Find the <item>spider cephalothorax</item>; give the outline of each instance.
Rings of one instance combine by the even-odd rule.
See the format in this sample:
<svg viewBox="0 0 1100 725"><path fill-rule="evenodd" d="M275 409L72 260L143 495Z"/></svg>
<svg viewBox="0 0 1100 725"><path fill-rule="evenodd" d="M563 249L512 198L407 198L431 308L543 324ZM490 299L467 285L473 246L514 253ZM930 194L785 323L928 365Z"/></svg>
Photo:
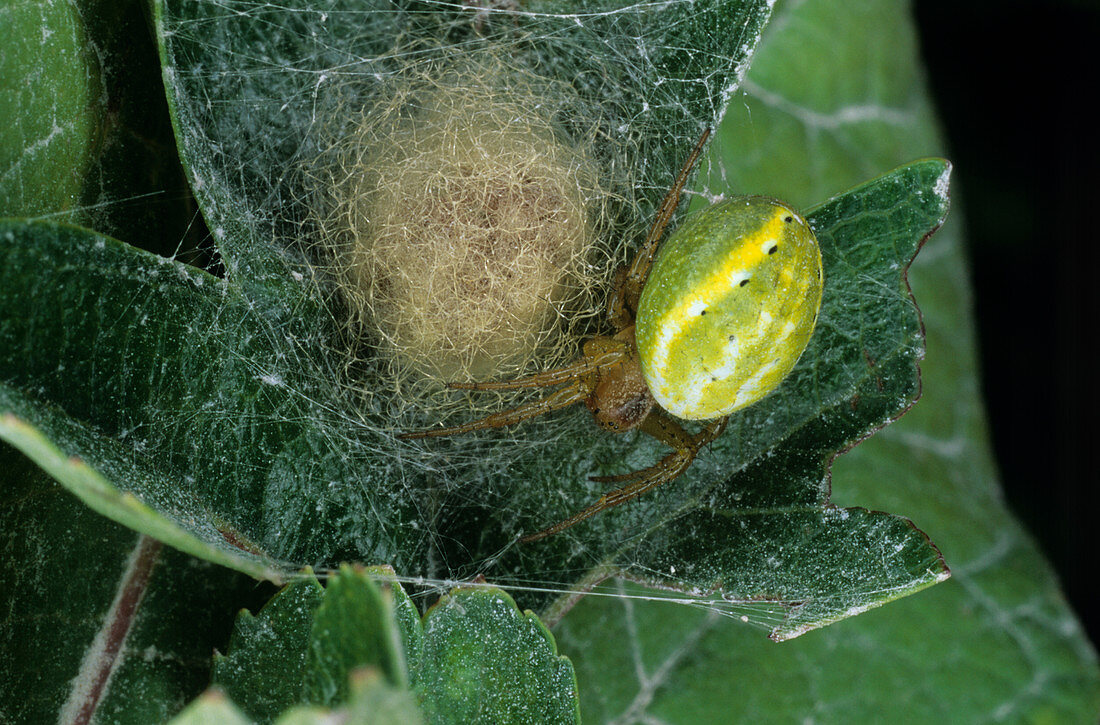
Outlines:
<svg viewBox="0 0 1100 725"><path fill-rule="evenodd" d="M660 240L680 200L681 191L710 133L703 133L662 204L653 225L630 265L618 274L609 302L609 317L615 334L588 339L581 357L570 365L512 381L451 384L455 389L498 390L558 387L539 399L462 425L407 434L403 438L443 436L509 425L583 401L601 427L613 432L641 430L674 449L653 466L635 472L591 479L621 485L570 518L522 539L527 542L555 534L597 513L631 499L684 473L704 446L720 435L731 412L756 402L775 389L794 366L812 335L820 305L823 283L820 249L809 223L786 204L766 197L733 197L695 214L661 245ZM708 421L697 434L688 433L676 419Z"/></svg>

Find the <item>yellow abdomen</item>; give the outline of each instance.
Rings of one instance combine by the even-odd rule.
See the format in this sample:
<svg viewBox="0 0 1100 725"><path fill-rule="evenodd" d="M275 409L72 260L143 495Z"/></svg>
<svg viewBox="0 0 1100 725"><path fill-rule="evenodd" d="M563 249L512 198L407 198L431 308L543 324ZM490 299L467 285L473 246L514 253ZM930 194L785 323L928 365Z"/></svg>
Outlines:
<svg viewBox="0 0 1100 725"><path fill-rule="evenodd" d="M795 365L813 333L821 301L824 274L817 240L807 222L786 204L766 197L735 197L698 212L663 243L642 293L636 321L637 344L645 380L658 404L677 417L688 419L714 419L756 402L775 389Z"/></svg>

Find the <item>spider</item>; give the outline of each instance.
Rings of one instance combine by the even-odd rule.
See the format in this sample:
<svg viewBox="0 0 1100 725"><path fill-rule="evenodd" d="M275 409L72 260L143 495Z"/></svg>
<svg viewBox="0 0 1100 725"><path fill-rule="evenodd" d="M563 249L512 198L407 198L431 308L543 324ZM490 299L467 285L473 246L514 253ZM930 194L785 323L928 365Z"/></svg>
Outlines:
<svg viewBox="0 0 1100 725"><path fill-rule="evenodd" d="M449 384L450 388L472 390L556 388L540 399L460 425L403 434L405 440L441 436L512 425L583 401L601 428L616 433L638 429L673 449L651 467L623 474L591 477L593 481L620 485L575 515L519 540L526 543L549 537L607 509L625 503L683 474L702 449L723 432L730 413L760 400L777 387L794 366L812 335L820 306L823 278L820 250L809 224L787 204L767 197L738 196L713 205L692 216L661 247L660 242L680 200L682 190L711 132L704 130L663 201L654 222L632 262L617 272L607 311L615 333L586 340L580 358L569 365L516 380ZM707 421L697 433L688 433L677 419Z"/></svg>

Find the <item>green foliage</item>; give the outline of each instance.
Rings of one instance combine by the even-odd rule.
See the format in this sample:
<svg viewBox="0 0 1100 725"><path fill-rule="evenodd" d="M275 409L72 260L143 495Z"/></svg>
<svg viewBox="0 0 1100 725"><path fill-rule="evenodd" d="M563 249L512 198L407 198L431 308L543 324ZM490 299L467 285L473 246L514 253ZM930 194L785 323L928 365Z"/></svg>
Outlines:
<svg viewBox="0 0 1100 725"><path fill-rule="evenodd" d="M257 617L245 610L238 615L226 655L215 654L212 679L219 683L240 706L255 718L269 721L299 701L305 676L314 614L324 598L324 591L314 578L308 576L289 584L267 603Z"/></svg>
<svg viewBox="0 0 1100 725"><path fill-rule="evenodd" d="M1100 679L1095 654L1059 592L1058 583L1031 540L1007 511L998 488L978 395L967 263L962 251L962 218L955 208L948 223L927 242L909 270L909 280L921 308L928 355L921 365L921 399L907 415L833 461L831 502L905 514L934 540L953 570L951 579L926 591L775 647L713 613L636 599L587 598L554 630L562 650L572 658L581 684L582 712L591 721L656 719L672 723L727 721L781 723L811 719L817 722L879 722L887 711L903 722L1095 722L1100 711ZM815 1L778 4L743 86L746 92L732 104L713 151L723 161L702 187L785 196L803 206L912 156L945 150L923 88L914 30L907 15L890 1L853 4ZM623 595L646 593L625 587Z"/></svg>
<svg viewBox="0 0 1100 725"><path fill-rule="evenodd" d="M78 230L17 223L8 230L3 327L8 405L60 449L52 456L79 456L89 467L71 488L89 501L115 498L126 506L101 504L97 509L194 553L254 573L271 572L280 562L333 564L345 558L383 560L405 574L426 574L429 561L442 556L456 577L477 567L499 582L522 584L534 572L553 571L559 587L569 590L609 571L690 591L716 588L723 599L776 601L790 609L791 623L776 627L776 637L789 636L925 586L946 574L934 548L899 518L832 513L823 485L831 455L898 414L916 397L920 321L901 274L921 240L941 223L947 207L944 163L922 161L845 195L808 214L824 246L828 284L818 336L779 392L733 417L727 432L687 474L637 505L620 507L539 544L515 546L515 537L558 521L599 495L588 476L663 455L654 442L596 432L583 414L436 446L457 449L439 463L438 452L394 441L384 380L344 380L333 309L305 256L277 234L282 215L295 213L295 178L274 171L296 160L315 108L302 100L302 69L286 64L269 73L230 75L211 85L209 70L240 62L248 45L285 53L287 43L317 64L336 59L310 54L319 40L297 28L291 36L236 34L242 18L199 3L159 8L169 94L184 158L231 275L224 281ZM649 63L624 68L587 93L646 139L641 145L609 145L598 154L607 164L645 169L651 206L700 122L713 123L726 89L753 46L741 35L713 35L715 22L750 28L762 25L767 12L756 4L717 3L644 26ZM639 28L620 19L595 40L602 18L580 27L565 18L541 18L530 30L551 45L519 43L517 53L533 62L555 52L571 63L550 69L563 79L602 68L607 56L592 56L593 43L630 44L620 34ZM288 28L305 21L319 36L338 31L317 12L286 8ZM233 105L243 79L263 84L258 97L295 99L294 103ZM80 306L81 300L95 300L84 315L61 319L45 310ZM713 49L705 83L687 83L702 70L696 47ZM654 116L646 120L635 91L650 83ZM355 35L340 52L368 51L377 40ZM657 105L671 84L679 88L676 107ZM225 98L225 114L209 114L211 95ZM818 583L797 587L811 562ZM682 548L685 541L708 542L703 554ZM531 606L551 606L548 595L534 595ZM624 228L644 229L644 219L623 221ZM364 385L377 391L367 399L356 397ZM825 557L821 536L837 542ZM453 28L470 35L460 16ZM802 555L773 557L782 548ZM865 544L848 551L851 536ZM622 214L647 212L643 204Z"/></svg>
<svg viewBox="0 0 1100 725"><path fill-rule="evenodd" d="M274 722L278 725L327 725L335 721L349 725L422 725L423 721L415 703L409 693L398 690L386 684L378 673L370 670L361 670L351 674L350 697L346 705L332 709L315 706L295 706L274 720L261 722ZM172 720L170 725L206 725L210 723L229 725L249 725L254 722L217 689L212 689L203 694Z"/></svg>
<svg viewBox="0 0 1100 725"><path fill-rule="evenodd" d="M163 722L205 686L209 676L209 655L231 629L233 612L226 602L254 606L270 593L248 577L164 546L98 515L10 446L0 446L0 547L8 563L0 571L0 587L6 599L0 662L0 721L19 723L55 722L63 710L71 714L87 699L78 689L77 674L88 680L94 671L112 678L97 708L103 720L128 723ZM141 552L152 557L153 569L114 663L89 661L88 654L102 632L105 617L115 610L117 590Z"/></svg>
<svg viewBox="0 0 1100 725"><path fill-rule="evenodd" d="M0 171L0 215L34 216L69 211L77 203L84 183L84 175L102 129L105 111L100 63L88 41L78 3L67 0L46 3L7 2L0 6L0 26L5 28L4 48L0 51Z"/></svg>
<svg viewBox="0 0 1100 725"><path fill-rule="evenodd" d="M438 603L425 615L423 664L413 678L423 695L424 710L431 722L567 723L579 721L576 680L569 660L556 654L552 636L537 616L530 612L520 613L509 596L498 590L480 589L454 591Z"/></svg>
<svg viewBox="0 0 1100 725"><path fill-rule="evenodd" d="M261 504L295 507L299 502L271 498L282 490L279 446L305 435L353 480L357 459L347 440L326 436L328 419L303 395L320 387L286 362L294 358L266 319L236 286L72 227L15 222L5 228L6 321L0 330L7 356L6 404L24 420L11 419L0 430L103 513L190 551L251 573L267 573L276 563L263 550L263 529L249 529ZM658 521L644 539L619 544L606 559L628 575L669 586L720 589L725 598L774 600L792 606L792 622L776 628L782 638L920 588L945 575L937 552L905 522L880 515L833 512L819 483L832 453L887 419L917 394L914 359L920 352L919 323L898 272L944 215L947 197L935 190L947 173L942 161L913 164L834 200L808 215L823 243L830 291L825 296L819 332L796 371L774 396L731 420L731 432L675 486L683 501L667 512L642 511ZM376 489L371 499L359 488L339 492L356 497L343 508L327 502L335 520L310 515L312 539L380 533L342 529L351 503L379 511L392 502ZM525 555L528 565L561 569L562 546L552 541ZM619 511L596 521L604 536L593 539L588 556L613 542ZM94 299L96 305L78 319L63 319L41 311L74 305L75 299ZM433 526L429 520L403 524L416 510L394 519L393 532L408 535ZM717 485L728 471L740 471L728 499L715 498ZM251 440L228 457L203 455L205 439L213 450L230 451L229 441ZM135 439L150 455L133 460L119 436ZM852 320L849 299L866 297L874 301ZM864 345L849 342L865 328L877 331ZM682 546L703 539L713 542L701 553ZM70 390L71 376L87 380L90 387ZM294 550L279 552L279 560L310 555ZM518 488L509 494L523 502L533 491ZM162 359L152 370L128 362ZM178 479L197 482L194 491L179 487ZM803 508L793 527L790 505ZM574 481L584 475L579 466L570 469ZM573 450L572 461L593 463ZM566 486L567 475L546 482ZM896 294L880 294L892 281ZM512 463L534 467L534 458ZM851 547L850 536L867 537Z"/></svg>
<svg viewBox="0 0 1100 725"><path fill-rule="evenodd" d="M222 725L249 725L252 721L238 708L218 691L211 691L204 694L189 705L171 721L172 725L203 725L207 723L218 723Z"/></svg>
<svg viewBox="0 0 1100 725"><path fill-rule="evenodd" d="M243 362L262 363L252 355L221 357L219 339L210 337L227 301L223 283L201 271L151 255L80 228L45 222L0 221L0 258L4 267L0 298L0 356L5 370L0 395L7 415L0 420L3 438L21 448L97 511L184 550L258 576L277 577L269 558L261 557L232 526L233 508L212 509L178 480L187 476L170 463L189 457L195 428L184 422L190 419L220 439L218 447L241 449L236 426L216 432L227 419L211 404L210 391L230 381L236 400L258 411L264 407L263 384ZM225 476L224 464L204 456L207 477ZM238 319L230 336L247 346L250 336ZM257 442L279 430L276 414L269 418L274 427L257 431ZM151 446L149 456L132 456L135 447ZM238 486L233 498L247 501L247 491ZM72 309L73 315L56 315L57 309ZM157 448L166 454L158 463ZM129 481L120 492L118 481Z"/></svg>
<svg viewBox="0 0 1100 725"><path fill-rule="evenodd" d="M388 597L368 578L343 572L326 587L325 597L313 618L313 633L308 654L304 691L307 701L327 705L347 699L348 674L355 668L368 666L378 668L389 681L397 685L407 685L408 677L393 615L391 600L395 595ZM404 598L403 592L397 595Z"/></svg>
<svg viewBox="0 0 1100 725"><path fill-rule="evenodd" d="M620 569L629 577L666 586L686 585L697 591L720 591L727 599L776 601L790 607L786 619L773 629L772 636L782 640L920 589L948 576L942 560L925 536L904 519L858 509L838 510L828 504L828 465L835 453L899 413L899 405L909 405L920 391L915 364L923 352L920 324L900 274L921 244L944 219L948 165L940 159L913 163L840 195L806 213L821 243L827 281L817 331L795 370L774 395L730 419L731 430L711 447L719 460L707 462L738 472L723 488L707 487L694 494L707 505L682 505L667 524L615 558Z"/></svg>
<svg viewBox="0 0 1100 725"><path fill-rule="evenodd" d="M727 0L613 8L541 0L522 7L340 2L241 7L217 3L156 3L161 66L135 56L145 82L118 95L125 120L163 91L148 80L164 73L180 157L228 273L225 279L125 246L102 233L111 230L149 248L172 251L183 232L159 226L187 211L129 219L84 215L99 231L28 218L0 221L0 435L63 485L64 490L4 448L3 500L5 621L0 720L51 721L61 710L92 702L101 721L163 722L204 689L213 649L216 689L190 704L178 721L378 722L575 721L579 690L543 624L497 589L462 589L442 598L422 619L399 585L378 586L362 572L344 571L325 589L299 578L255 616L243 613L226 649L229 613L265 594L236 572L280 582L306 564L386 562L402 575L455 579L482 572L549 617L580 678L579 698L589 721L868 721L901 707L912 721L1092 721L1100 705L1097 663L1045 563L1000 502L976 394L964 263L950 225L916 258L911 274L925 320L909 295L908 265L946 213L947 166L942 160L907 161L942 150L921 85L909 23L892 3L781 2L766 35L767 3ZM827 284L818 333L792 375L772 397L734 417L725 435L677 482L538 544L516 547L514 538L556 522L594 500L602 488L586 477L646 467L664 452L652 441L600 434L581 410L529 426L425 446L395 443L387 380L349 378L339 306L309 251L307 194L298 171L331 104L330 92L415 61L416 53L387 54L397 36L432 55L503 41L512 60L576 86L623 202L615 209L620 260L636 242L700 127L726 115L709 165L708 191L773 194L805 210L823 244ZM0 17L23 32L0 52L0 90L37 88L33 97L1 104L0 216L48 215L163 188L134 170L172 167L173 153L140 135L108 165L88 160L118 128L105 128L100 84L122 65L123 44L101 35L117 9L58 2L4 6ZM98 701L80 688L133 560L144 551L153 569L117 658L96 671L109 676ZM946 577L943 557L911 519L935 540L954 569L952 582L777 647L758 634L761 626L782 640L912 593ZM696 606L649 601L659 594L618 578L570 610L582 592L615 575L673 590ZM925 390L914 412L838 459L833 458L907 410ZM120 27L144 27L136 11ZM967 684L991 669L986 687Z"/></svg>
<svg viewBox="0 0 1100 725"><path fill-rule="evenodd" d="M576 684L570 663L556 653L553 638L534 614L519 612L510 596L495 588L483 587L456 590L436 603L420 620L404 591L385 570L368 571L344 567L321 589L309 573L286 587L255 617L244 611L239 617L227 655L216 659L213 682L250 716L260 722L284 722L296 712L305 717L296 707L366 709L380 722L391 722L377 714L375 707L391 707L435 723L564 723L577 721ZM376 703L367 708L364 698Z"/></svg>

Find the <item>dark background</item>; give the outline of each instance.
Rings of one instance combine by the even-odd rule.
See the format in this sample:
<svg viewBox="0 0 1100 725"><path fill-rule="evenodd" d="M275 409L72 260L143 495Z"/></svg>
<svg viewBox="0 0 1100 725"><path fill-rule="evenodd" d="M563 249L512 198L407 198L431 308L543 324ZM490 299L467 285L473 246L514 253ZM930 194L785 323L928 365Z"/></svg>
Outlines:
<svg viewBox="0 0 1100 725"><path fill-rule="evenodd" d="M1089 2L1043 2L969 3L956 0L917 1L914 5L928 76L955 165L953 190L958 190L967 233L979 337L983 391L1006 498L1057 569L1065 591L1094 642L1100 642L1100 623L1094 594L1100 570L1096 525L1099 446L1095 425L1100 373L1094 363L1098 332L1100 260L1097 217L1100 198L1100 8Z"/></svg>

